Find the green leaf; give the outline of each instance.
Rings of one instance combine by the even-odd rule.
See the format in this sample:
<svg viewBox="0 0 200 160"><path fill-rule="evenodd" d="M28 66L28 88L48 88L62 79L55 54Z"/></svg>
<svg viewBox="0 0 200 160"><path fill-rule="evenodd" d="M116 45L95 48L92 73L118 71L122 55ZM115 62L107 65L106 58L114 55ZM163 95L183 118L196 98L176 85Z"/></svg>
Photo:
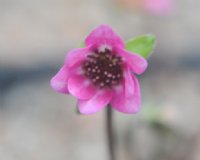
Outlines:
<svg viewBox="0 0 200 160"><path fill-rule="evenodd" d="M148 58L153 51L153 50L155 46L156 40L155 36L150 34L146 34L148 35L142 35L134 38L130 40L126 43L126 50L136 53L140 55L145 58Z"/></svg>
<svg viewBox="0 0 200 160"><path fill-rule="evenodd" d="M84 42L80 42L82 43L78 46L81 48L84 48L85 47L85 43Z"/></svg>

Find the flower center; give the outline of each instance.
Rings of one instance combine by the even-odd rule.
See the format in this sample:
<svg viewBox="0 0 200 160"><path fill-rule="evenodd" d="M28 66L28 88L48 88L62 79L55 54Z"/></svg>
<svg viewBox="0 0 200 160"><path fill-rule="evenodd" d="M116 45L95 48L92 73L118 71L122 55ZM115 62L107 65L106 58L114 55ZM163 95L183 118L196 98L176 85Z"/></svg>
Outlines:
<svg viewBox="0 0 200 160"><path fill-rule="evenodd" d="M122 60L120 56L118 56L111 52L111 50L107 49L103 50L105 51L95 51L91 54L87 56L87 60L85 61L83 66L84 74L87 77L91 80L93 84L100 87L101 88L108 87L110 88L115 85L119 84L123 76L122 65Z"/></svg>

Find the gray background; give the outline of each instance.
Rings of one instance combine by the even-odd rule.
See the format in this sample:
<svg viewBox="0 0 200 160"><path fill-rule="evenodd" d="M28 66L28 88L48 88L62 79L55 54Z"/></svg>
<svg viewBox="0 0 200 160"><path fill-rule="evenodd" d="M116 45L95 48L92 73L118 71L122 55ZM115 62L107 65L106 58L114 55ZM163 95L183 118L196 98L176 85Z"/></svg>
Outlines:
<svg viewBox="0 0 200 160"><path fill-rule="evenodd" d="M84 160L97 160L108 159L104 130L104 111L88 116L75 114L76 101L74 97L55 93L50 87L49 81L62 65L66 53L70 50L77 47L90 31L99 24L106 23L112 26L119 35L125 40L144 33L152 33L156 35L158 42L154 53L149 60L149 67L145 74L139 76L142 92L143 105L141 112L135 115L127 115L115 112L115 122L117 141L117 159L140 160L200 160L200 115L200 89L199 85L200 79L200 50L199 39L200 31L199 12L200 0L177 0L173 10L167 15L157 15L130 5L132 0L10 0L0 0L0 116L0 160Z"/></svg>

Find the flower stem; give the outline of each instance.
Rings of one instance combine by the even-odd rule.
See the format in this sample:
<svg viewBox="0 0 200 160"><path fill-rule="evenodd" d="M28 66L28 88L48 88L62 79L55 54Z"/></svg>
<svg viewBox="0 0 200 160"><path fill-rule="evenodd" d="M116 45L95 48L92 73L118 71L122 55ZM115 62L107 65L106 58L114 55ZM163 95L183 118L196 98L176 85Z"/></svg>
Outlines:
<svg viewBox="0 0 200 160"><path fill-rule="evenodd" d="M108 148L110 159L111 160L115 160L115 144L114 141L115 143L114 139L115 140L113 128L112 114L113 116L112 108L109 104L106 108L107 108L106 113L106 126L107 136Z"/></svg>

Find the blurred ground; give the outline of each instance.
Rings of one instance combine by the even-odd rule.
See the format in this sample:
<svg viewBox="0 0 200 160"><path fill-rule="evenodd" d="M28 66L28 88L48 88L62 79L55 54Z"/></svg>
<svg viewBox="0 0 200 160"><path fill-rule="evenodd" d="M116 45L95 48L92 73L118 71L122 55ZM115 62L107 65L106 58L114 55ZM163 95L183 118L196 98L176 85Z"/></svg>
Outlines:
<svg viewBox="0 0 200 160"><path fill-rule="evenodd" d="M69 50L78 46L92 28L102 23L111 24L124 40L140 34L151 33L157 35L158 43L155 52L149 60L149 68L145 74L140 77L143 99L143 109L138 115L125 115L115 112L115 123L117 138L118 159L151 160L200 160L200 120L199 116L200 96L199 80L200 76L200 55L199 36L200 32L199 13L200 2L196 0L177 0L174 10L167 15L156 15L127 5L127 0L110 1L87 0L83 1L77 0L0 0L0 97L0 160L52 160L57 159L62 160L67 159L74 160L107 159L107 151L104 132L104 111L90 116L78 116L75 112L76 100L72 97L55 93L49 86L49 81L63 63L64 56Z"/></svg>

